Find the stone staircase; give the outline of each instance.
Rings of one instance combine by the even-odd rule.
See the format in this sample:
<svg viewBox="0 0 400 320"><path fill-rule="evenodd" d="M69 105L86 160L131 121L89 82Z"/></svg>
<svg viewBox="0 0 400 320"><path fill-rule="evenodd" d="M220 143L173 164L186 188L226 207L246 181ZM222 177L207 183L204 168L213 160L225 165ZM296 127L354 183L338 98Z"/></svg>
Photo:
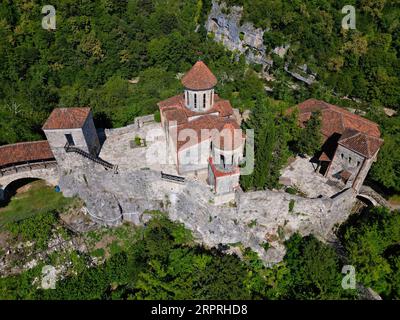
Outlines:
<svg viewBox="0 0 400 320"><path fill-rule="evenodd" d="M68 154L69 153L73 152L78 154L85 158L86 158L94 162L103 166L106 170L110 169L115 171L113 172L118 175L118 166L110 163L104 160L99 157L94 156L91 154L81 149L69 144L68 142L64 147L64 148Z"/></svg>

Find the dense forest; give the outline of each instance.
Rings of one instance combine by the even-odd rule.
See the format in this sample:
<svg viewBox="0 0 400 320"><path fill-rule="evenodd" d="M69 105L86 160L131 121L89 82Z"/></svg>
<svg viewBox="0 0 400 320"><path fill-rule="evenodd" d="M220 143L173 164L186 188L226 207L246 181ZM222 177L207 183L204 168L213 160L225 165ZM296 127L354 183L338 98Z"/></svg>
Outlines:
<svg viewBox="0 0 400 320"><path fill-rule="evenodd" d="M342 276L339 258L332 248L311 236L303 238L296 234L287 242L288 252L283 262L273 268L266 268L256 254L248 248L242 248L244 255L242 260L235 255L226 254L223 248L209 250L194 243L190 232L181 225L168 220L160 212L145 227L137 230L137 241L113 251L104 263L96 266L86 267L90 257L81 253L71 253L68 260L72 266L66 277L58 281L55 290L39 290L31 284L40 274L44 261L34 268L16 276L0 278L0 299L218 299L350 299L356 296L355 290L344 290L341 285ZM42 221L44 225L49 226L49 214L46 216L36 216L30 219L35 222ZM33 225L27 220L19 223L21 228L25 224Z"/></svg>
<svg viewBox="0 0 400 320"><path fill-rule="evenodd" d="M318 1L250 0L231 0L227 3L243 6L244 10L243 21L251 21L258 27L269 30L264 35L264 41L268 51L283 45L291 45L284 61L298 65L307 64L309 72L316 73L320 81L337 95L355 97L369 103L375 102L386 107L400 108L400 93L398 89L400 85L400 63L398 58L400 50L400 5L399 1L373 0L339 0L335 1L323 0ZM345 15L341 9L348 4L356 8L356 30L343 30L341 22Z"/></svg>
<svg viewBox="0 0 400 320"><path fill-rule="evenodd" d="M282 262L271 268L266 268L255 252L242 247L243 258L239 259L236 255L226 254L227 245L209 250L193 243L192 234L180 224L171 222L161 213L157 213L147 226L135 231L128 229L129 234L136 234L136 241L129 240L125 246L120 247L112 245L111 255L100 265L88 267L89 255L76 252L71 252L66 256L56 252L37 266L18 275L0 278L0 299L356 299L358 295L356 290L342 288L342 280L344 276L341 272L343 265L351 263L356 269L356 279L358 283L374 289L385 299L400 299L399 225L400 212L391 212L387 209L376 208L355 216L340 228L339 235L344 245L346 258L340 257L332 246L323 243L312 236L302 237L296 233L285 242L287 253ZM41 234L41 239L48 242L50 230L55 221L54 213L49 212L10 225L11 230L26 230L21 233L27 240ZM70 266L67 274L58 281L55 290L43 290L31 285L41 274L42 267L46 263L56 264L57 257ZM231 245L241 247L240 243Z"/></svg>

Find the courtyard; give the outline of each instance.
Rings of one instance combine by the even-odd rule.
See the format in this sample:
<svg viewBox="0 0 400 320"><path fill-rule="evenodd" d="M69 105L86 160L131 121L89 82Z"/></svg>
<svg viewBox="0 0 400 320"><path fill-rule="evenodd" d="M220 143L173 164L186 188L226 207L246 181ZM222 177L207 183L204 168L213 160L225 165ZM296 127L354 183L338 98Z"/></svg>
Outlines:
<svg viewBox="0 0 400 320"><path fill-rule="evenodd" d="M105 131L106 137L99 156L103 159L118 166L120 172L125 171L134 171L140 169L150 169L156 171L162 171L169 174L178 175L174 162L167 154L167 148L165 134L161 128L160 123L152 122L141 126L133 125L117 129L109 129Z"/></svg>
<svg viewBox="0 0 400 320"><path fill-rule="evenodd" d="M321 196L330 197L338 193L341 189L328 179L322 175L315 171L315 163L310 162L310 158L304 158L297 156L295 160L282 170L282 174L279 181L284 185L294 187L303 193L306 197L313 198Z"/></svg>

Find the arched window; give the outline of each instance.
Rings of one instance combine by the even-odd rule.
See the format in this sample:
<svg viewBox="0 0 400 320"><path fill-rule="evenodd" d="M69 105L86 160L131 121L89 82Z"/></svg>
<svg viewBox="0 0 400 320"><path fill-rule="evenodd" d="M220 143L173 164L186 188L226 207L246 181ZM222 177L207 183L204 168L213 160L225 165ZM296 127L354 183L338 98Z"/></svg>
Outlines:
<svg viewBox="0 0 400 320"><path fill-rule="evenodd" d="M344 154L342 152L341 156L342 160L344 158Z"/></svg>
<svg viewBox="0 0 400 320"><path fill-rule="evenodd" d="M194 108L197 108L197 94L194 94Z"/></svg>
<svg viewBox="0 0 400 320"><path fill-rule="evenodd" d="M353 158L349 157L349 163L351 163L352 159Z"/></svg>
<svg viewBox="0 0 400 320"><path fill-rule="evenodd" d="M204 92L203 97L203 109L207 108L206 107L206 95Z"/></svg>

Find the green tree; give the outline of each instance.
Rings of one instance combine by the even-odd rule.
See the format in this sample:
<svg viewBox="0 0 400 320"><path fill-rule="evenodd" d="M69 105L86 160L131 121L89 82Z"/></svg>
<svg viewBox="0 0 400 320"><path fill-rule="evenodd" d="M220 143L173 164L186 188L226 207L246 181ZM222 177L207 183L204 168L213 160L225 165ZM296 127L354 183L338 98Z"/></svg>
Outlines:
<svg viewBox="0 0 400 320"><path fill-rule="evenodd" d="M398 277L398 257L400 237L400 211L391 211L383 207L378 207L366 211L362 214L341 227L340 233L343 244L348 254L350 262L356 267L358 280L368 287L372 287L376 291L386 297L391 298L398 295L398 289L396 277Z"/></svg>
<svg viewBox="0 0 400 320"><path fill-rule="evenodd" d="M342 277L339 266L339 259L333 248L327 245L322 243L312 236L302 238L297 233L286 242L287 252L284 260L290 272L289 280L287 284L287 293L286 298L293 299L337 299L351 297L353 293L347 294L342 288L341 283Z"/></svg>
<svg viewBox="0 0 400 320"><path fill-rule="evenodd" d="M321 125L321 113L317 111L318 112L313 112L309 120L305 123L305 128L301 130L297 142L297 146L296 148L299 153L311 156L315 154L321 147L322 142Z"/></svg>

